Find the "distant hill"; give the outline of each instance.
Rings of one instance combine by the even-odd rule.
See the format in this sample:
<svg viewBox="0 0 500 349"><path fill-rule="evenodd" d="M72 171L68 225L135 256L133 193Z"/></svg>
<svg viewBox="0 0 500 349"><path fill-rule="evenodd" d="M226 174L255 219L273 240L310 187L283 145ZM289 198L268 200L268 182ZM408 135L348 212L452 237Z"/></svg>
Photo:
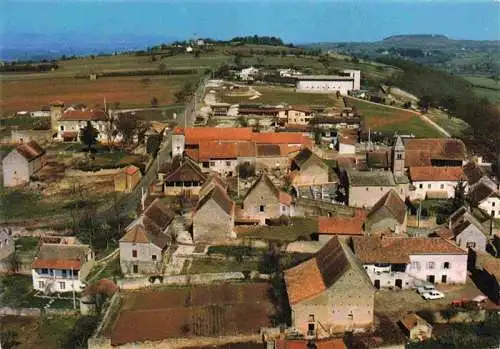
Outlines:
<svg viewBox="0 0 500 349"><path fill-rule="evenodd" d="M315 43L303 46L309 48L318 48L324 51L333 51L337 53L356 56L371 59L376 59L386 57L407 59L422 64L442 69L454 74L491 77L500 75L500 41L462 40L451 39L444 35L436 34L413 34L411 35L394 35L375 42L350 42L328 43Z"/></svg>

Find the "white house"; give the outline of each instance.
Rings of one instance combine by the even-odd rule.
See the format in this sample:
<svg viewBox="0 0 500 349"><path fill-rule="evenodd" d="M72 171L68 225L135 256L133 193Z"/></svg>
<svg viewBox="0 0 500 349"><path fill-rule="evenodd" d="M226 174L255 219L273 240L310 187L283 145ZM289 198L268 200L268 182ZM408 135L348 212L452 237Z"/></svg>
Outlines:
<svg viewBox="0 0 500 349"><path fill-rule="evenodd" d="M45 150L34 141L29 141L31 142L21 144L10 152L2 161L3 181L5 187L9 187L21 185L29 183L31 177L35 174L45 165L46 161Z"/></svg>
<svg viewBox="0 0 500 349"><path fill-rule="evenodd" d="M353 237L353 247L355 255L360 259L365 270L376 288L409 288L414 286L416 281L426 281L432 283L439 283L462 284L466 282L467 272L467 252L447 240L440 237L434 238L412 238L396 236L366 237Z"/></svg>
<svg viewBox="0 0 500 349"><path fill-rule="evenodd" d="M89 120L93 127L99 131L97 139L98 141L102 141L106 140L106 129L108 126L108 122L106 122L106 114L103 110L84 109L80 110L66 110L57 121L57 134L56 139L61 140L78 141L81 129L85 128Z"/></svg>
<svg viewBox="0 0 500 349"><path fill-rule="evenodd" d="M344 75L309 75L293 76L297 79L296 86L296 91L299 92L334 93L339 92L343 95L347 95L349 91L359 90L360 86L361 72L354 70L344 70Z"/></svg>
<svg viewBox="0 0 500 349"><path fill-rule="evenodd" d="M94 263L94 256L92 251L88 245L76 244L71 244L63 242L57 244L51 243L45 243L41 245L32 266L32 273L33 289L48 293L61 292L81 292L85 286L83 282L90 271Z"/></svg>
<svg viewBox="0 0 500 349"><path fill-rule="evenodd" d="M423 200L427 198L432 199L444 199L453 198L455 194L455 189L459 181L466 180L462 168L463 167L449 167L427 166L422 166L418 167L409 167L409 175L411 183L413 187L410 193L410 200Z"/></svg>
<svg viewBox="0 0 500 349"><path fill-rule="evenodd" d="M245 68L241 70L238 74L238 76L241 80L245 81L252 80L253 78L260 70L251 66L252 67Z"/></svg>
<svg viewBox="0 0 500 349"><path fill-rule="evenodd" d="M456 242L458 246L464 249L473 249L478 252L485 252L487 243L487 232L481 224L470 212L467 208L461 207L450 216L448 228L450 230L452 239Z"/></svg>
<svg viewBox="0 0 500 349"><path fill-rule="evenodd" d="M468 194L470 200L473 205L478 207L484 211L488 214L494 217L500 217L500 191L497 186L495 189L483 182L479 182Z"/></svg>

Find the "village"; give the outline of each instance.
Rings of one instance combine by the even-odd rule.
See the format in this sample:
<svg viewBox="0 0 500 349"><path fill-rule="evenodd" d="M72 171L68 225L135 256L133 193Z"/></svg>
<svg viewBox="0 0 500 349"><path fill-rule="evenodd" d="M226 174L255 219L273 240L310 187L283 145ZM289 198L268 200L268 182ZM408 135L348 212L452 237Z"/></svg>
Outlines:
<svg viewBox="0 0 500 349"><path fill-rule="evenodd" d="M2 160L2 184L12 201L25 199L0 230L0 269L6 278L29 278L25 296L2 282L2 315L37 314L78 314L95 316L96 326L87 340L88 348L229 348L240 343L242 348L399 348L443 335L451 323L483 322L500 310L500 193L499 164L489 163L422 113L415 97L403 92L389 94L384 86L367 89L362 85L363 70L345 69L334 75L315 75L292 68L267 71L250 66L213 78L213 72L200 82L183 112L162 111L155 108L125 108L105 102L97 106L84 106L77 101L47 101L47 106L20 117L45 118L50 125L46 131L12 129L3 143L10 145ZM389 111L409 113L440 137L405 129L383 137L365 123L371 115L359 105L381 105ZM143 121L150 112L166 113L168 121ZM4 301L10 291L11 303Z"/></svg>

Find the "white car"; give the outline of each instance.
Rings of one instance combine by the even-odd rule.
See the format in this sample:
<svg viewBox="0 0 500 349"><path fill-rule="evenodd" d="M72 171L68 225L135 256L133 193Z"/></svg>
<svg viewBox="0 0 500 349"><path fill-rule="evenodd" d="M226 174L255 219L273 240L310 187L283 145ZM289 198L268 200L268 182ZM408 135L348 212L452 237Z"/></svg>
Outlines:
<svg viewBox="0 0 500 349"><path fill-rule="evenodd" d="M432 291L423 293L422 296L425 300L431 300L442 299L444 298L444 294L442 292L435 290Z"/></svg>
<svg viewBox="0 0 500 349"><path fill-rule="evenodd" d="M417 287L417 293L421 295L422 295L425 293L431 292L432 291L436 291L436 289L434 285L432 284L424 284L424 285Z"/></svg>

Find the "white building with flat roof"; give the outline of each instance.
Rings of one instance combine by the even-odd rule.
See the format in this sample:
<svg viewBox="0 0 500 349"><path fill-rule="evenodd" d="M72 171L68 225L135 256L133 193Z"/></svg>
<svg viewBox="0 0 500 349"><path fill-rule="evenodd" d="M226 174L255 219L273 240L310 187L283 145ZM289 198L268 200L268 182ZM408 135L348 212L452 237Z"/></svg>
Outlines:
<svg viewBox="0 0 500 349"><path fill-rule="evenodd" d="M342 75L309 75L293 76L297 79L296 86L296 92L303 92L326 93L334 93L339 92L343 95L347 95L349 91L353 91L360 90L361 71L355 70L344 70Z"/></svg>

